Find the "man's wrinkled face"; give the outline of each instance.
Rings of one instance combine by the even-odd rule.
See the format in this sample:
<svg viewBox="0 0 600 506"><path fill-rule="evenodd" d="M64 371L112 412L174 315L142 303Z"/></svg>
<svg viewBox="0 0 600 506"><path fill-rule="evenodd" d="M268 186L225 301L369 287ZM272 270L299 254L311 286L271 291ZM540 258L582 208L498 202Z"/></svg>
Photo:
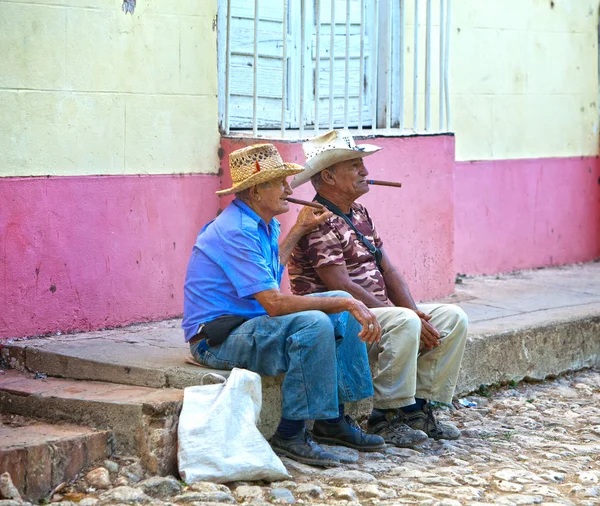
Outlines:
<svg viewBox="0 0 600 506"><path fill-rule="evenodd" d="M356 198L368 192L369 186L366 179L369 173L363 162L363 157L337 163L331 168L335 169L331 173L335 181L335 186L338 192Z"/></svg>
<svg viewBox="0 0 600 506"><path fill-rule="evenodd" d="M262 208L270 214L274 216L287 212L289 209L289 204L286 199L293 193L285 177L282 177L261 185L259 192L260 192L260 204Z"/></svg>

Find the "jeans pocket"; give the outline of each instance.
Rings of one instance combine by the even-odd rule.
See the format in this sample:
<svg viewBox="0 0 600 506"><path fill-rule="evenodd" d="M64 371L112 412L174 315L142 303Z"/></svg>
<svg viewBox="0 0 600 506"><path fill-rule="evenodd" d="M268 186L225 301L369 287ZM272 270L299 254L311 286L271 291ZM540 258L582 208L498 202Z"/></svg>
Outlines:
<svg viewBox="0 0 600 506"><path fill-rule="evenodd" d="M205 350L201 349L198 345L198 343L195 343L190 345L190 352L196 362L201 363L199 364L207 365L204 360Z"/></svg>

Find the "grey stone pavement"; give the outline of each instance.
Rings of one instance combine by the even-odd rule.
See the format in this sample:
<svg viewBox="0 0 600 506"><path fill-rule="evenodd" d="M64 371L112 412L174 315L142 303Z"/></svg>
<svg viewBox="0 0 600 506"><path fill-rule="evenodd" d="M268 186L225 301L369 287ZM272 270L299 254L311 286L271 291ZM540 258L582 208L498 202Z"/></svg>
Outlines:
<svg viewBox="0 0 600 506"><path fill-rule="evenodd" d="M596 369L567 374L551 381L525 383L468 396L460 400L471 407L442 411L441 418L449 419L462 429L462 438L455 441L429 441L413 449L402 449L388 446L381 452L363 453L337 446L328 448L354 461L339 467L324 469L303 465L286 458L282 460L292 478L278 482L237 482L222 484L206 482L183 484L172 477L147 477L135 459L113 458L85 471L77 482L62 489L51 498L53 503L68 506L102 506L110 504L192 505L239 504L261 506L280 504L325 504L335 506L367 505L372 506L412 505L429 506L493 506L542 505L594 506L600 504L600 373ZM15 502L6 502L5 506L20 506Z"/></svg>

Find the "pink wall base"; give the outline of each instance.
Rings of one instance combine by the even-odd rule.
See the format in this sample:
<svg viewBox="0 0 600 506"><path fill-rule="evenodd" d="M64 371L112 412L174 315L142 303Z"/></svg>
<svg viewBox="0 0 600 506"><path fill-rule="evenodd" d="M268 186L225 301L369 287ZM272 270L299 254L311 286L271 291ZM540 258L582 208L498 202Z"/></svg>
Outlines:
<svg viewBox="0 0 600 506"><path fill-rule="evenodd" d="M0 338L95 329L176 316L182 313L182 286L188 259L199 228L216 214L218 203L214 193L218 188L218 176L161 176L4 178L0 182Z"/></svg>
<svg viewBox="0 0 600 506"><path fill-rule="evenodd" d="M402 189L377 186L371 187L371 191L359 199L368 209L384 242L384 247L394 263L406 278L414 297L420 300L430 299L453 293L455 273L453 258L454 242L454 184L453 180L454 158L454 137L450 135L434 136L368 138L364 142L378 145L384 149L364 159L371 178L402 182ZM264 141L249 139L237 139L223 138L222 145L225 155L222 159L221 167L224 173L222 188L230 187L229 172L227 166L229 153L246 145ZM300 143L274 142L285 161L303 164L305 160ZM295 221L298 207L294 205L288 213L278 217L286 233ZM294 196L310 201L315 193L310 182L294 190ZM221 208L226 206L232 198L222 198Z"/></svg>
<svg viewBox="0 0 600 506"><path fill-rule="evenodd" d="M565 158L468 162L456 162L455 191L455 223L456 235L455 264L458 272L472 274L491 274L521 269L588 261L600 257L600 163L598 157Z"/></svg>
<svg viewBox="0 0 600 506"><path fill-rule="evenodd" d="M221 166L224 176L191 175L21 178L0 178L0 338L97 329L177 316L182 312L183 281L190 252L199 229L232 199L215 197L215 190L230 187L227 154L257 140L222 139L223 156ZM425 300L453 293L455 272L474 274L489 273L591 260L600 256L600 165L598 157L454 163L454 139L451 135L368 139L384 149L364 160L372 178L403 182L402 189L375 187L360 200L368 208L384 240L385 249L406 278L416 299ZM277 142L285 161L304 163L301 143ZM293 205L291 211L279 217L287 233L299 208ZM297 198L310 199L315 195L309 183L294 191Z"/></svg>

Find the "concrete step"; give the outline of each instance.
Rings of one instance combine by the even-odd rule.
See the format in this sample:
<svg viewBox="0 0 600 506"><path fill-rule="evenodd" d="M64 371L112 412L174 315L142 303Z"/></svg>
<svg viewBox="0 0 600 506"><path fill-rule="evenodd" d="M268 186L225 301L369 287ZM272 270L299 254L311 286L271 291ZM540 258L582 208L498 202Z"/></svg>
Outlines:
<svg viewBox="0 0 600 506"><path fill-rule="evenodd" d="M49 425L38 420L3 413L0 417L0 473L9 472L13 481L23 498L36 502L41 499L47 499L51 491L62 482L67 482L72 479L85 468L96 461L110 456L112 452L112 437L110 431L93 429L67 424Z"/></svg>
<svg viewBox="0 0 600 506"><path fill-rule="evenodd" d="M549 269L523 271L494 276L462 277L462 284L457 285L455 294L440 301L459 304L469 316L469 335L456 392L464 395L484 385L529 379L541 379L567 371L600 366L600 262ZM184 363L190 349L184 342L179 320L167 320L106 331L7 341L1 349L1 357L11 367L23 370L43 372L51 376L127 384L157 388L181 388L200 384L202 377L211 371L227 376L227 371L215 371ZM263 405L260 428L267 437L274 431L280 414L282 377L263 378Z"/></svg>
<svg viewBox="0 0 600 506"><path fill-rule="evenodd" d="M227 377L230 371L215 370L186 363L186 357L190 357L189 346L184 342L180 319L128 326L119 329L62 336L50 336L39 338L6 340L0 350L0 355L6 366L22 371L40 372L52 377L117 383L125 385L180 389L201 384L202 378L209 373L214 373ZM262 382L263 407L259 427L266 436L270 436L276 429L280 415L282 377L263 377Z"/></svg>
<svg viewBox="0 0 600 506"><path fill-rule="evenodd" d="M197 384L205 373L205 369L185 363L185 358L189 353L189 347L185 344L179 320L169 320L147 324L133 325L118 329L61 336L48 336L37 338L8 340L4 342L1 350L2 358L11 368L41 372L51 376L85 380L101 381L157 388L182 388Z"/></svg>
<svg viewBox="0 0 600 506"><path fill-rule="evenodd" d="M566 372L592 367L600 367L600 261L552 268L520 271L492 276L470 276L457 286L455 294L443 300L460 305L469 317L469 335L457 388L457 394L473 392L481 385L499 384L526 379L540 380Z"/></svg>
<svg viewBox="0 0 600 506"><path fill-rule="evenodd" d="M163 475L176 473L177 424L183 398L183 390L167 388L159 389L111 383L64 379L50 377L37 379L35 374L8 369L0 378L0 411L10 413L41 418L53 422L69 422L112 430L114 450L121 455L138 455L146 468L153 473Z"/></svg>
<svg viewBox="0 0 600 506"><path fill-rule="evenodd" d="M456 395L465 395L476 390L482 385L506 384L523 380L541 380L571 371L600 366L600 305L596 315L591 315L586 311L576 315L572 314L570 318L557 319L556 314L549 310L536 316L542 318L546 315L546 320L535 325L530 324L522 327L503 326L498 321L499 330L488 333L470 333L468 340L458 381Z"/></svg>

